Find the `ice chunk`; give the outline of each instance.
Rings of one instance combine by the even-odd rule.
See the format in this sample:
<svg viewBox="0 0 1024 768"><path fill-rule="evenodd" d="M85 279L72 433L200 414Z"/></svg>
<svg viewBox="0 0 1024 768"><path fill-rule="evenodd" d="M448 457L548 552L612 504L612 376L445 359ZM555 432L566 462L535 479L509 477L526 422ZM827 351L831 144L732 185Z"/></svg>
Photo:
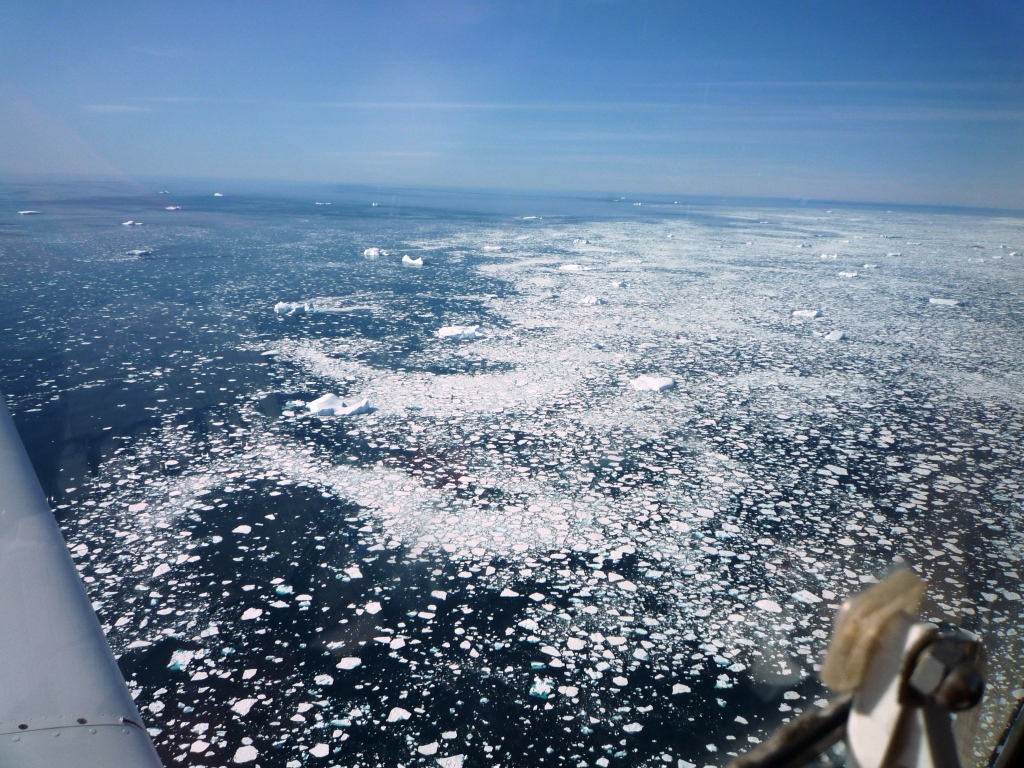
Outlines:
<svg viewBox="0 0 1024 768"><path fill-rule="evenodd" d="M319 416L349 416L370 413L374 410L369 401L365 399L353 405L349 405L332 393L329 393L307 404L308 410L313 414Z"/></svg>
<svg viewBox="0 0 1024 768"><path fill-rule="evenodd" d="M152 575L153 578L157 578L170 571L171 569L169 565L164 562L156 567Z"/></svg>
<svg viewBox="0 0 1024 768"><path fill-rule="evenodd" d="M508 588L504 588L499 596L502 597L518 597L521 595L513 590Z"/></svg>
<svg viewBox="0 0 1024 768"><path fill-rule="evenodd" d="M373 259L377 258L382 255L386 255L387 252L377 247L368 247L363 252L363 256L368 259Z"/></svg>
<svg viewBox="0 0 1024 768"><path fill-rule="evenodd" d="M471 326L448 326L440 328L437 332L438 338L457 341L478 339L484 338L484 334L479 330L480 325L473 325Z"/></svg>
<svg viewBox="0 0 1024 768"><path fill-rule="evenodd" d="M595 296L589 295L580 300L580 304L585 305L602 305L606 303L605 300Z"/></svg>
<svg viewBox="0 0 1024 768"><path fill-rule="evenodd" d="M561 655L557 648L547 645L540 648L540 652L553 657L558 657Z"/></svg>
<svg viewBox="0 0 1024 768"><path fill-rule="evenodd" d="M945 306L957 306L959 303L959 301L954 299L932 297L928 299L930 304Z"/></svg>
<svg viewBox="0 0 1024 768"><path fill-rule="evenodd" d="M134 249L126 252L126 255L137 256L143 256L152 255L152 251L147 249Z"/></svg>
<svg viewBox="0 0 1024 768"><path fill-rule="evenodd" d="M42 212L35 210L23 210L18 212L21 215L38 215Z"/></svg>
<svg viewBox="0 0 1024 768"><path fill-rule="evenodd" d="M801 602L808 604L814 604L822 602L822 599L807 590L800 590L792 595L793 598Z"/></svg>
<svg viewBox="0 0 1024 768"><path fill-rule="evenodd" d="M412 258L407 255L403 255L402 259L402 263L406 265L419 266L423 266L423 258L419 257L415 259Z"/></svg>
<svg viewBox="0 0 1024 768"><path fill-rule="evenodd" d="M583 650L586 646L586 642L579 638L573 637L568 639L566 644L569 649L574 651L578 651Z"/></svg>
<svg viewBox="0 0 1024 768"><path fill-rule="evenodd" d="M333 685L334 679L331 675L321 674L322 675L317 675L314 679L315 684L319 686L328 686Z"/></svg>
<svg viewBox="0 0 1024 768"><path fill-rule="evenodd" d="M189 664L195 655L194 651L184 649L174 650L167 666L170 670L180 671L186 669Z"/></svg>
<svg viewBox="0 0 1024 768"><path fill-rule="evenodd" d="M447 596L447 592L440 590L435 590L431 592L431 596L442 601L446 600Z"/></svg>
<svg viewBox="0 0 1024 768"><path fill-rule="evenodd" d="M826 335L824 338L828 341L839 341L845 338L845 332L837 330L834 330Z"/></svg>
<svg viewBox="0 0 1024 768"><path fill-rule="evenodd" d="M253 745L244 745L237 749L233 757L233 762L237 764L250 762L254 760L258 757L258 751Z"/></svg>
<svg viewBox="0 0 1024 768"><path fill-rule="evenodd" d="M129 220L122 223L122 226L130 226L134 224L134 220Z"/></svg>
<svg viewBox="0 0 1024 768"><path fill-rule="evenodd" d="M441 758L436 758L436 762L443 768L462 768L464 760L464 755L457 755Z"/></svg>
<svg viewBox="0 0 1024 768"><path fill-rule="evenodd" d="M690 687L683 684L677 683L672 686L672 694L677 695L691 692Z"/></svg>
<svg viewBox="0 0 1024 768"><path fill-rule="evenodd" d="M167 205L166 210L171 211L181 210L181 206L175 206L171 205L173 206L168 206Z"/></svg>
<svg viewBox="0 0 1024 768"><path fill-rule="evenodd" d="M852 278L858 276L858 273L854 271L841 271L837 274L842 277Z"/></svg>
<svg viewBox="0 0 1024 768"><path fill-rule="evenodd" d="M794 317L802 318L807 319L813 319L821 316L823 314L818 310L810 310L806 309L804 310L796 310L792 313Z"/></svg>
<svg viewBox="0 0 1024 768"><path fill-rule="evenodd" d="M356 579L363 578L363 575L360 570L358 566L352 566L344 569L346 573L350 579Z"/></svg>
<svg viewBox="0 0 1024 768"><path fill-rule="evenodd" d="M637 391L652 391L661 392L675 387L676 383L674 379L667 377L654 377L643 375L630 382L630 386Z"/></svg>
<svg viewBox="0 0 1024 768"><path fill-rule="evenodd" d="M422 745L417 747L417 751L421 754L427 756L436 754L439 746L437 741Z"/></svg>
<svg viewBox="0 0 1024 768"><path fill-rule="evenodd" d="M485 245L482 249L486 252L496 252L502 250L502 246L490 245Z"/></svg>
<svg viewBox="0 0 1024 768"><path fill-rule="evenodd" d="M347 670L351 670L360 666L362 662L359 657L343 657L336 666L340 669Z"/></svg>
<svg viewBox="0 0 1024 768"><path fill-rule="evenodd" d="M535 677L532 685L529 691L529 695L537 698L546 699L550 696L554 688L554 684L553 680L546 678Z"/></svg>
<svg viewBox="0 0 1024 768"><path fill-rule="evenodd" d="M304 315L313 312L313 305L309 303L301 303L279 302L274 307L275 313L288 316L295 316Z"/></svg>
<svg viewBox="0 0 1024 768"><path fill-rule="evenodd" d="M630 734L635 733L639 733L644 728L641 724L635 722L624 725L622 728L623 731Z"/></svg>
<svg viewBox="0 0 1024 768"><path fill-rule="evenodd" d="M317 758L321 758L325 757L329 754L330 750L329 746L325 743L318 743L309 750L309 754Z"/></svg>
<svg viewBox="0 0 1024 768"><path fill-rule="evenodd" d="M579 272L586 271L587 268L577 264L564 264L559 267L560 271L573 272Z"/></svg>
<svg viewBox="0 0 1024 768"><path fill-rule="evenodd" d="M241 620L245 621L257 619L261 617L263 613L262 609L256 608L250 608L242 613Z"/></svg>
<svg viewBox="0 0 1024 768"><path fill-rule="evenodd" d="M232 530L232 533L249 534L252 530L250 526L246 525L240 525Z"/></svg>
<svg viewBox="0 0 1024 768"><path fill-rule="evenodd" d="M387 718L387 722L392 723L407 720L411 717L411 712L400 707L393 707Z"/></svg>
<svg viewBox="0 0 1024 768"><path fill-rule="evenodd" d="M218 192L217 192L212 196L217 197L223 197L223 194Z"/></svg>
<svg viewBox="0 0 1024 768"><path fill-rule="evenodd" d="M585 238L575 238L573 241L573 245L585 245L589 244L589 240Z"/></svg>
<svg viewBox="0 0 1024 768"><path fill-rule="evenodd" d="M248 715L249 712L253 705L257 704L257 699L252 698L248 698L237 701L232 707L232 710L238 714L244 716Z"/></svg>
<svg viewBox="0 0 1024 768"><path fill-rule="evenodd" d="M755 603L756 607L764 611L774 613L782 613L782 608L777 602L767 599L763 599Z"/></svg>
<svg viewBox="0 0 1024 768"><path fill-rule="evenodd" d="M367 603L364 609L367 614L374 615L378 613L382 610L382 605L378 602L374 601L374 602Z"/></svg>

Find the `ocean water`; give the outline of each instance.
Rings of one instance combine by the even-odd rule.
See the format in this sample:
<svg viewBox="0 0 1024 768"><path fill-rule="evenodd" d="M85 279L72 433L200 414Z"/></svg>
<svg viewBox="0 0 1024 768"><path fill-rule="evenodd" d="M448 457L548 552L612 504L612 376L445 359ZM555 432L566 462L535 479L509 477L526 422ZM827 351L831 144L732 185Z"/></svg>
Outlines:
<svg viewBox="0 0 1024 768"><path fill-rule="evenodd" d="M354 766L720 766L829 694L815 678L839 603L901 563L930 581L922 616L982 633L990 654L989 692L978 719L976 755L987 755L1024 690L1020 665L1024 404L1024 233L1021 216L982 212L655 199L559 198L331 188L232 191L71 185L0 189L0 385L157 749L167 765ZM375 410L350 417L313 415L306 404L328 393ZM635 388L642 376L672 379L662 392ZM470 339L443 339L440 329L479 326ZM305 314L280 314L278 301L304 305Z"/></svg>

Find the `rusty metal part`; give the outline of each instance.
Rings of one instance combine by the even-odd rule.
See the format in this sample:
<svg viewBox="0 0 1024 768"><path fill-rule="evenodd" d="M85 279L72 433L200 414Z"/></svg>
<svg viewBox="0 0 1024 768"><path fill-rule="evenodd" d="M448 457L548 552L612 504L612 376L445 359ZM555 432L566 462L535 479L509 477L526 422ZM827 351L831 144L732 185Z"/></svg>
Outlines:
<svg viewBox="0 0 1024 768"><path fill-rule="evenodd" d="M845 695L832 701L825 709L805 713L779 729L772 737L748 752L736 758L729 764L729 768L800 768L821 755L845 736L846 722L850 711L852 696Z"/></svg>

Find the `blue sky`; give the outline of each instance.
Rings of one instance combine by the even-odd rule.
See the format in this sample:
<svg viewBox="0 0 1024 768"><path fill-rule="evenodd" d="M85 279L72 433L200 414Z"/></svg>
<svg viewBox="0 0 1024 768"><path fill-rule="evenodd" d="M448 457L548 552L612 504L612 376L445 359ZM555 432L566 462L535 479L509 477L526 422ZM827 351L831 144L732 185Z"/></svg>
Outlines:
<svg viewBox="0 0 1024 768"><path fill-rule="evenodd" d="M0 172L273 180L633 193L706 194L1024 207L1024 2L642 2L203 2L0 2Z"/></svg>

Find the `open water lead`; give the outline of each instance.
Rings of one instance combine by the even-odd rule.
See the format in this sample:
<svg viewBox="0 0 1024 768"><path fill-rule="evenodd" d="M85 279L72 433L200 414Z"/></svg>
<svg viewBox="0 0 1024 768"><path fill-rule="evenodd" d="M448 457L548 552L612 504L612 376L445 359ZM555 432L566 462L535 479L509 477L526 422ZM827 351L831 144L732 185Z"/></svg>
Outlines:
<svg viewBox="0 0 1024 768"><path fill-rule="evenodd" d="M772 738L733 761L730 768L797 768L814 760L845 738L847 764L856 768L961 768L960 756L970 745L957 743L952 714L972 709L981 701L984 691L985 652L978 636L964 630L942 633L935 624L919 621L916 614L927 585L910 570L899 570L869 589L848 599L837 614L833 635L821 671L821 680L840 696L820 712L807 713L783 727Z"/></svg>

